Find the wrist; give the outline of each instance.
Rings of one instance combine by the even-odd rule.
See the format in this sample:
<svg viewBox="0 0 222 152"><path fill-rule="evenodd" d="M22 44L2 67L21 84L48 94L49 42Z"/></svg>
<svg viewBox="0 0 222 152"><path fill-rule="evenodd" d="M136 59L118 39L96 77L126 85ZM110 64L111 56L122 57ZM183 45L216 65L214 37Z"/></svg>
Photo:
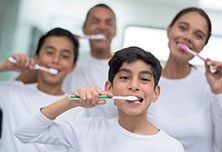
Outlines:
<svg viewBox="0 0 222 152"><path fill-rule="evenodd" d="M8 66L7 65L7 61L2 61L4 62L0 62L0 72L9 71L10 70Z"/></svg>

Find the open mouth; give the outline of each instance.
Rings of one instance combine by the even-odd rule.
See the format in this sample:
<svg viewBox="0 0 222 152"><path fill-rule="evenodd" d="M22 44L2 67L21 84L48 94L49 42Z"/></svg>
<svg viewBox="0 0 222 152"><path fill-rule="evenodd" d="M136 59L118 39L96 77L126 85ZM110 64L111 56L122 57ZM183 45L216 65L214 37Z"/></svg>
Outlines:
<svg viewBox="0 0 222 152"><path fill-rule="evenodd" d="M128 100L126 101L129 102L139 102L139 103L143 102L144 99L139 97L136 98L138 99Z"/></svg>

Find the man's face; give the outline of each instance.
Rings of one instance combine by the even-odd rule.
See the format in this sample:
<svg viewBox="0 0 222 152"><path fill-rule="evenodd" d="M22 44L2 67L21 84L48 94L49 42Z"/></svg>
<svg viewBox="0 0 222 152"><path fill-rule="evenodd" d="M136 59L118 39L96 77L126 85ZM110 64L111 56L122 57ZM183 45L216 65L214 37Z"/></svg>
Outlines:
<svg viewBox="0 0 222 152"><path fill-rule="evenodd" d="M85 25L83 29L84 33L87 34L91 35L92 34L103 34L105 35L105 39L103 40L91 40L90 42L91 48L95 50L103 50L110 49L111 42L113 38L116 34L116 26L115 19L114 15L112 11L106 8L102 7L96 7L91 10Z"/></svg>

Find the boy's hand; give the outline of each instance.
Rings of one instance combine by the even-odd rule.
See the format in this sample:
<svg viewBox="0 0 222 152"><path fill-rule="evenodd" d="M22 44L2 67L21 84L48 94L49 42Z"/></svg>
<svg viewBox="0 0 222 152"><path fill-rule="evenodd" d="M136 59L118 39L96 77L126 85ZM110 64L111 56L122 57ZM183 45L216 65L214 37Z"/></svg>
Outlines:
<svg viewBox="0 0 222 152"><path fill-rule="evenodd" d="M213 93L218 94L218 93L222 93L222 62L218 61L213 61L209 60L205 65L206 69L206 76L209 84ZM212 73L210 69L212 66L216 72L214 73Z"/></svg>
<svg viewBox="0 0 222 152"><path fill-rule="evenodd" d="M106 100L100 100L98 99L99 95L106 95L112 97L112 94L109 92L107 92L103 91L95 86L89 86L82 88L75 92L74 95L79 96L80 98L80 100L71 101L73 102L77 102L78 104L78 106L84 107L86 108L93 107L97 105L101 105L106 103Z"/></svg>
<svg viewBox="0 0 222 152"><path fill-rule="evenodd" d="M33 69L33 68L35 64L35 62L33 58L30 58L22 54L14 54L10 56L16 60L16 63L13 63L9 61L6 61L6 68L7 70L11 70L15 71L22 72L27 69Z"/></svg>

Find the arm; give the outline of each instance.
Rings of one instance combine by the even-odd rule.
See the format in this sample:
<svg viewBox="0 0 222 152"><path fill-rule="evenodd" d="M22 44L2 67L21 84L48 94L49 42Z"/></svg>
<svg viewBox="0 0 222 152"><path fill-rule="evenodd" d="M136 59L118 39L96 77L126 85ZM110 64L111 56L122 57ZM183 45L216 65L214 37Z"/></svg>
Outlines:
<svg viewBox="0 0 222 152"><path fill-rule="evenodd" d="M214 93L213 97L212 106L212 110L211 108L212 113L213 125L214 141L216 145L220 152L222 149L222 133L221 129L222 123L222 62L218 61L213 61L209 60L205 65L206 69L206 77L209 84L212 92ZM211 72L210 67L210 66L215 68L217 72L213 73Z"/></svg>
<svg viewBox="0 0 222 152"><path fill-rule="evenodd" d="M220 95L215 95L214 100L212 103L212 111L211 109L212 113L213 125L214 136L214 140L215 144L219 151L222 151L222 132L221 128L222 124L222 94L218 94Z"/></svg>
<svg viewBox="0 0 222 152"><path fill-rule="evenodd" d="M0 62L0 72L11 71L23 72L25 70L33 67L34 65L34 60L24 55L20 54L12 54L14 55L10 55L16 60L16 63L13 63L7 60L5 61Z"/></svg>
<svg viewBox="0 0 222 152"><path fill-rule="evenodd" d="M85 87L87 88L83 88L73 94L80 97L80 100L76 100L74 101L70 100L67 96L52 104L41 109L41 112L22 123L16 128L15 133L16 137L22 141L23 142L32 142L54 144L56 143L70 146L69 142L73 144L73 142L71 142L67 141L68 137L66 136L72 136L72 140L75 136L73 132L74 130L71 125L67 123L62 125L56 124L53 121L55 118L64 112L72 108L79 107L77 106L86 107L93 107L99 104L103 104L106 102L104 101L98 101L98 96L99 92L103 94L104 95L109 95L108 93L100 91L95 87Z"/></svg>

